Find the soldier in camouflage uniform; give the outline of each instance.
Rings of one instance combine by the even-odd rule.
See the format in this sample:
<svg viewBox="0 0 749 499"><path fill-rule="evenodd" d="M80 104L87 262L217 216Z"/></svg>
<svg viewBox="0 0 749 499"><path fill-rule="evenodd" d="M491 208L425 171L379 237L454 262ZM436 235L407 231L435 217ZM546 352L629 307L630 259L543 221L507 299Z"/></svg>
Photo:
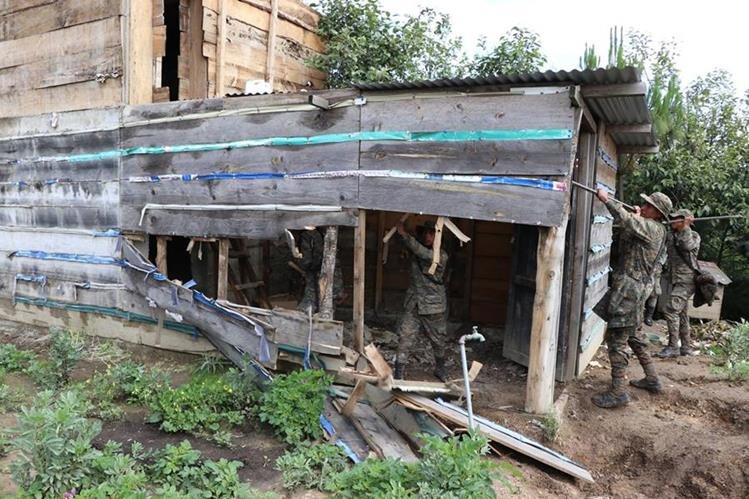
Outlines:
<svg viewBox="0 0 749 499"><path fill-rule="evenodd" d="M657 192L649 196L641 195L646 202L633 214L624 210L622 206L609 199L607 191L599 188L597 196L605 205L621 228L620 250L620 264L613 274L607 312L608 322L606 338L612 374L611 390L593 395L592 400L595 405L604 408L613 408L628 405L630 398L625 389L625 379L628 357L625 348L628 344L641 364L646 378L630 382L633 386L657 393L663 390L647 349L647 343L637 336L637 329L641 326L645 296L645 289L650 281L654 267L665 241L666 229L659 221L667 217L673 207L670 199L664 194Z"/></svg>
<svg viewBox="0 0 749 499"><path fill-rule="evenodd" d="M298 262L300 268L304 271L305 279L305 285L302 298L297 307L298 310L306 312L311 305L314 314L318 309L319 298L318 283L322 263L323 255L324 241L323 237L317 229L313 227L309 227L302 231L298 238L298 245L301 256Z"/></svg>
<svg viewBox="0 0 749 499"><path fill-rule="evenodd" d="M644 322L649 326L653 326L653 318L657 304L658 298L662 293L661 284L661 275L667 263L667 253L665 245L660 254L655 267L651 282L646 289L645 295L648 297L645 306L645 317Z"/></svg>
<svg viewBox="0 0 749 499"><path fill-rule="evenodd" d="M698 265L697 260L701 239L698 233L690 228L693 223L693 214L688 210L682 209L671 215L671 230L668 236L667 245L669 268L669 275L672 288L669 302L666 309L665 315L668 327L669 343L657 356L662 358L675 357L682 355L689 355L693 353L691 341L689 319L687 315L688 301L695 291L694 276L694 270ZM681 348L679 348L679 339L681 339Z"/></svg>
<svg viewBox="0 0 749 499"><path fill-rule="evenodd" d="M409 353L414 343L420 340L419 333L422 329L432 346L435 360L435 376L443 381L447 380L447 371L445 366L446 320L446 291L444 278L448 255L441 249L438 265L434 274L429 274L433 256L432 246L435 235L434 223L428 223L423 226L423 232L420 241L407 233L402 223L398 223L397 229L411 255L410 284L406 294L403 314L400 319L397 331L399 337L394 374L397 379L402 379Z"/></svg>

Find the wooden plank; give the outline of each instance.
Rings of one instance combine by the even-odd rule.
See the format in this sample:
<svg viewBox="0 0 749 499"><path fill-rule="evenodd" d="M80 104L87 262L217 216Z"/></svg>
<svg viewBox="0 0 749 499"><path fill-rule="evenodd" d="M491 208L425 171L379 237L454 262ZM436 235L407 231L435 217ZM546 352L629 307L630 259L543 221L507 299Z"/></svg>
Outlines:
<svg viewBox="0 0 749 499"><path fill-rule="evenodd" d="M271 88L273 90L274 78L276 43L278 20L278 0L271 0L271 9L269 21L266 66L266 81L269 82Z"/></svg>
<svg viewBox="0 0 749 499"><path fill-rule="evenodd" d="M649 134L653 132L652 124L636 124L632 125L609 125L607 128L607 133L612 134L620 133L631 134Z"/></svg>
<svg viewBox="0 0 749 499"><path fill-rule="evenodd" d="M62 30L38 34L19 39L0 42L0 53L3 53L3 57L0 61L0 69L9 68L39 61L51 59L103 46L113 46L114 42L120 38L120 20L118 16L107 18L78 25Z"/></svg>
<svg viewBox="0 0 749 499"><path fill-rule="evenodd" d="M330 443L334 444L338 441L341 441L356 454L360 461L363 461L369 457L370 453L370 449L367 443L354 426L349 419L341 415L335 406L331 397L326 397L325 403L324 416L332 424L335 434L329 435L326 429L325 434Z"/></svg>
<svg viewBox="0 0 749 499"><path fill-rule="evenodd" d="M227 0L218 0L217 35L216 63L217 67L216 71L215 88L215 97L222 97L225 95L224 70L225 61L226 41L227 6Z"/></svg>
<svg viewBox="0 0 749 499"><path fill-rule="evenodd" d="M621 154L655 154L659 152L659 146L620 146L617 151Z"/></svg>
<svg viewBox="0 0 749 499"><path fill-rule="evenodd" d="M52 3L45 3L36 7L4 15L0 19L0 41L17 39L40 34L110 17L119 15L121 2L117 0L91 0L84 2L77 0L58 0Z"/></svg>
<svg viewBox="0 0 749 499"><path fill-rule="evenodd" d="M382 356L376 346L372 343L365 347L363 352L379 379L381 385L383 385L387 390L393 382L393 372L391 368Z"/></svg>
<svg viewBox="0 0 749 499"><path fill-rule="evenodd" d="M345 403L341 409L341 414L347 417L351 417L356 406L360 398L365 394L365 390L368 384L368 383L360 379L357 380L354 388Z"/></svg>
<svg viewBox="0 0 749 499"><path fill-rule="evenodd" d="M189 94L189 99L204 99L208 97L208 76L207 59L203 56L202 51L203 36L202 23L203 13L202 2L196 0L189 2L188 30L187 34L188 40L188 49L189 79L190 83Z"/></svg>
<svg viewBox="0 0 749 499"><path fill-rule="evenodd" d="M385 243L383 241L383 237L385 233L385 212L380 211L378 214L377 237L376 271L375 276L375 311L379 311L382 300L383 275L384 259L383 261Z"/></svg>
<svg viewBox="0 0 749 499"><path fill-rule="evenodd" d="M153 9L152 0L130 0L127 4L129 8L127 15L127 33L125 45L127 55L126 76L126 104L140 104L152 102L153 61L154 56L152 27Z"/></svg>
<svg viewBox="0 0 749 499"><path fill-rule="evenodd" d="M156 246L157 250L156 257L156 265L159 270L159 272L168 277L167 245L169 238L165 236L157 236L156 241Z"/></svg>
<svg viewBox="0 0 749 499"><path fill-rule="evenodd" d="M499 425L479 416L474 416L478 431L484 435L492 441L514 450L537 461L570 475L590 482L594 481L591 474L583 467L560 454ZM396 398L420 407L452 423L464 428L468 428L468 418L463 410L450 404L442 404L424 397L413 395L397 394Z"/></svg>
<svg viewBox="0 0 749 499"><path fill-rule="evenodd" d="M365 296L365 262L366 240L366 211L362 209L358 214L358 223L355 229L354 252L353 302L354 340L353 348L360 353L364 351L364 326Z"/></svg>
<svg viewBox="0 0 749 499"><path fill-rule="evenodd" d="M366 209L375 210L395 211L433 215L534 225L553 226L561 223L562 204L564 203L564 192L505 185L468 184L426 180L413 180L385 178L361 178L359 182L359 206Z"/></svg>
<svg viewBox="0 0 749 499"><path fill-rule="evenodd" d="M387 458L400 459L406 462L416 462L418 458L399 434L393 429L368 405L360 403L356 405L350 418L353 424L368 443L370 448L381 458ZM334 403L340 404L340 402L336 401Z"/></svg>
<svg viewBox="0 0 749 499"><path fill-rule="evenodd" d="M568 166L565 162L570 153L570 140L544 140L543 141L473 142L429 143L404 143L366 142L362 143L362 169L390 169L434 173L456 173L498 175L564 175L568 170Z"/></svg>
<svg viewBox="0 0 749 499"><path fill-rule="evenodd" d="M165 210L149 211L144 218L143 225L139 225L140 208L136 206L123 206L121 227L125 230L183 236L240 237L255 239L276 239L283 234L285 229L300 230L307 226L323 226L327 225L354 226L358 223L356 210L346 210L339 212L324 213L306 212L249 212L240 210L232 211L191 211Z"/></svg>
<svg viewBox="0 0 749 499"><path fill-rule="evenodd" d="M637 83L632 83L608 85L585 85L581 87L581 91L584 98L600 98L639 96L643 96L647 95L647 86L645 82L635 82Z"/></svg>
<svg viewBox="0 0 749 499"><path fill-rule="evenodd" d="M322 265L319 280L319 314L321 318L330 319L334 318L334 306L333 302L334 288L334 278L336 265L338 241L338 226L328 226L325 233Z"/></svg>
<svg viewBox="0 0 749 499"><path fill-rule="evenodd" d="M0 232L3 236L0 240L0 251L32 250L36 251L85 254L100 256L113 256L117 255L118 237L99 237L92 232L88 231L67 230L59 228L48 229L40 228L31 228L6 226L0 228Z"/></svg>
<svg viewBox="0 0 749 499"><path fill-rule="evenodd" d="M48 206L73 208L76 207L110 207L116 209L119 195L119 183L115 181L77 181L43 184L38 180L36 185L26 186L13 185L5 186L1 207L26 206L31 208Z"/></svg>
<svg viewBox="0 0 749 499"><path fill-rule="evenodd" d="M441 255L442 235L445 217L438 217L437 221L435 225L435 233L433 246L432 251L432 260L428 272L429 274L434 275L439 264Z"/></svg>
<svg viewBox="0 0 749 499"><path fill-rule="evenodd" d="M29 116L0 118L0 147L5 147L6 142L15 141L18 137L68 134L72 133L93 132L118 129L120 119L120 109L116 108L61 112L56 114L48 113L41 113Z"/></svg>
<svg viewBox="0 0 749 499"><path fill-rule="evenodd" d="M28 115L36 113L42 110L49 113L111 106L121 102L122 92L122 83L120 79L108 79L103 85L95 81L87 81L55 87L44 88L22 92L0 95L0 118Z"/></svg>
<svg viewBox="0 0 749 499"><path fill-rule="evenodd" d="M5 275L15 275L19 273L25 274L44 275L49 279L73 282L83 282L116 283L120 282L121 268L111 265L99 265L76 262L63 262L52 260L48 260L17 257L10 258L8 253L2 253L3 258L0 267Z"/></svg>
<svg viewBox="0 0 749 499"><path fill-rule="evenodd" d="M8 225L30 227L36 227L103 230L119 226L119 220L117 206L116 204L96 207L81 206L71 207L67 205L59 206L0 206L0 225Z"/></svg>
<svg viewBox="0 0 749 499"><path fill-rule="evenodd" d="M270 321L276 330L272 337L274 341L280 344L286 344L306 349L309 335L309 321L307 315L298 311L279 308L274 308ZM313 329L311 341L311 349L316 352L332 355L340 355L343 339L343 322L325 319L315 316L313 320Z"/></svg>
<svg viewBox="0 0 749 499"><path fill-rule="evenodd" d="M43 5L54 3L56 0L0 0L0 16L4 16L16 12L29 9Z"/></svg>
<svg viewBox="0 0 749 499"><path fill-rule="evenodd" d="M217 300L226 300L227 296L229 263L228 259L229 243L229 239L224 238L219 239L218 262L218 277Z"/></svg>

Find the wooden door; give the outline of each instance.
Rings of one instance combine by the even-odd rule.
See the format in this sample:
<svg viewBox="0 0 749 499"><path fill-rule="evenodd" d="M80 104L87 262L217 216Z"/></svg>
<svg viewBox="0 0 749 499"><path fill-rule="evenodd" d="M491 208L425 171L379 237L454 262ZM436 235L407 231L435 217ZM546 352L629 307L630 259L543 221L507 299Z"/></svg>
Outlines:
<svg viewBox="0 0 749 499"><path fill-rule="evenodd" d="M513 225L512 260L511 264L507 319L503 347L503 356L523 365L528 365L530 340L535 294L536 271L537 265L538 228L534 226L520 225Z"/></svg>

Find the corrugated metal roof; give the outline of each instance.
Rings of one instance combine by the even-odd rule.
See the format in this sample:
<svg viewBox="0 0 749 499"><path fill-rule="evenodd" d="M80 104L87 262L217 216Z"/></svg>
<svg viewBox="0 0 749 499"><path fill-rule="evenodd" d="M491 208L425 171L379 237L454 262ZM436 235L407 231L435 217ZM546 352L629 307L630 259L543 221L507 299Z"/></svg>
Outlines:
<svg viewBox="0 0 749 499"><path fill-rule="evenodd" d="M641 82L641 71L634 67L600 69L592 70L552 71L490 76L478 78L459 78L425 81L373 83L360 83L353 86L358 89L372 91L453 89L500 85L511 85L516 87L554 85L615 85ZM592 98L588 96L585 100L591 112L595 117L613 125L632 125L652 123L645 96L601 96ZM617 145L636 146L656 146L656 138L654 132L648 134L640 133L628 133L620 132L613 137Z"/></svg>
<svg viewBox="0 0 749 499"><path fill-rule="evenodd" d="M361 90L429 89L434 88L461 87L467 87L491 85L529 85L533 86L551 84L600 85L633 83L640 82L640 70L634 67L627 67L623 68L600 68L593 70L588 69L584 70L535 72L493 76L476 78L460 78L433 80L425 80L408 82L358 83L353 86Z"/></svg>

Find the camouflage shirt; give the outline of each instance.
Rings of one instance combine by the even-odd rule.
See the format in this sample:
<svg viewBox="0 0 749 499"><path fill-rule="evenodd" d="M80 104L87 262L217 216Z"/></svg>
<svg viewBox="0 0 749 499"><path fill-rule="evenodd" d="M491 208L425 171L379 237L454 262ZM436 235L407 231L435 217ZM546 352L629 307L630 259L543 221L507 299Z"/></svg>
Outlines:
<svg viewBox="0 0 749 499"><path fill-rule="evenodd" d="M405 310L409 311L416 307L417 313L421 315L426 315L443 313L446 309L446 291L443 279L448 258L446 251L440 250L440 259L434 274L430 276L429 271L432 261L433 251L419 243L413 236L407 235L402 238L406 246L412 254L410 274L410 284L406 293Z"/></svg>
<svg viewBox="0 0 749 499"><path fill-rule="evenodd" d="M657 221L627 212L622 206L610 200L605 205L621 228L620 239L620 257L619 264L612 277L611 291L608 311L610 327L625 327L638 326L642 320L642 313L646 290L649 284L666 236L666 227Z"/></svg>
<svg viewBox="0 0 749 499"><path fill-rule="evenodd" d="M697 267L697 257L701 241L699 234L687 226L683 231L679 232L674 231L670 231L668 235L667 244L670 279L672 283L679 283L692 284L694 277L694 272L692 269ZM691 262L686 261L684 257L688 258Z"/></svg>

